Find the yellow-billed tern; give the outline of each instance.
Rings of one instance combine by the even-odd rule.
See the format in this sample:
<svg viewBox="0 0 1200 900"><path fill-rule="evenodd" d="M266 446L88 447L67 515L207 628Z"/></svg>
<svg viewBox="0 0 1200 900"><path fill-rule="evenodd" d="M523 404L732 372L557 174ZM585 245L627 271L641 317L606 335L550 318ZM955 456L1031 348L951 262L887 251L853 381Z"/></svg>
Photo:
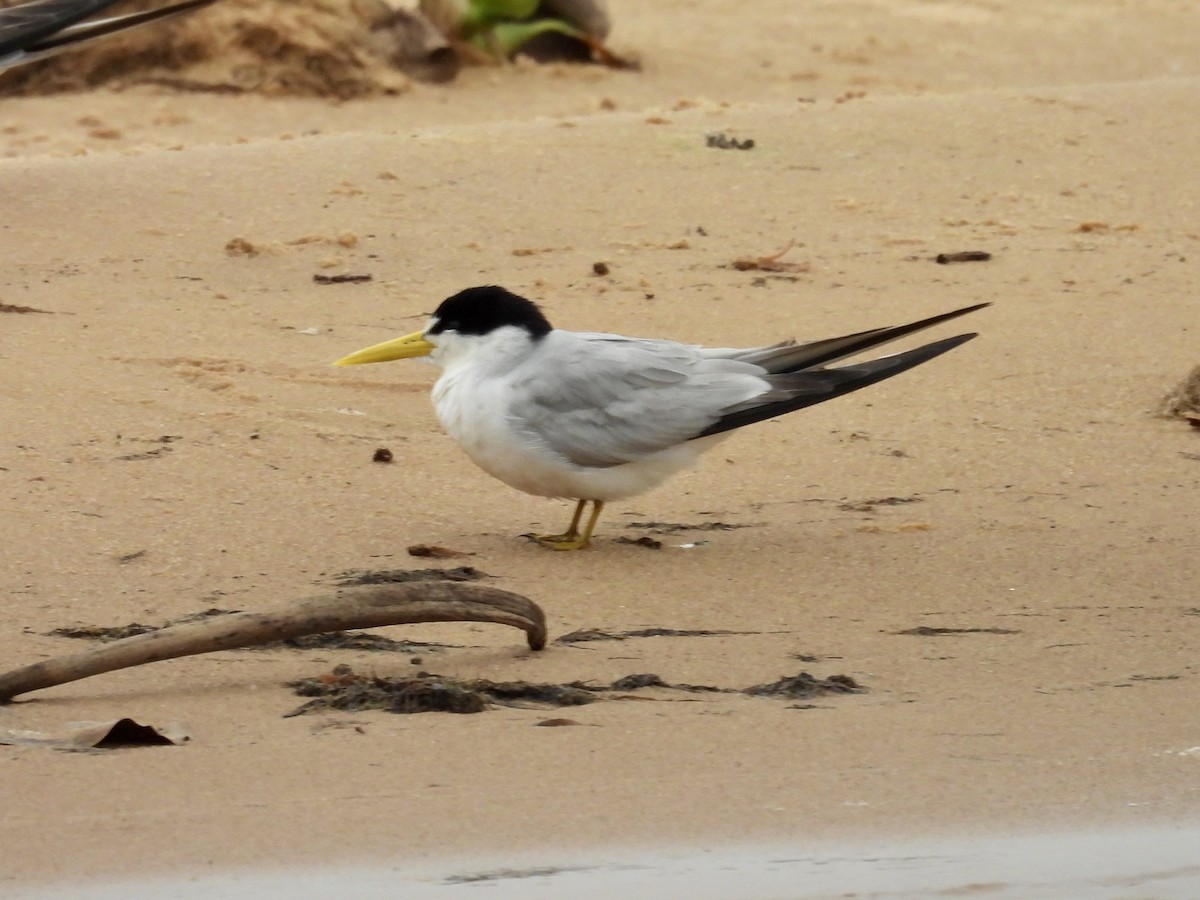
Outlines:
<svg viewBox="0 0 1200 900"><path fill-rule="evenodd" d="M885 379L927 361L977 336L973 333L955 336L890 356L828 369L828 364L989 305L979 304L903 325L807 343L791 341L747 349L713 349L668 341L554 329L536 304L494 285L466 289L442 302L422 331L365 348L334 363L342 366L427 356L444 370L431 391L438 420L478 466L504 483L529 494L578 500L571 524L564 534L538 536L539 543L554 549L586 548L604 503L642 493L693 462L736 428L829 400ZM579 527L587 502L594 504L585 528Z"/></svg>

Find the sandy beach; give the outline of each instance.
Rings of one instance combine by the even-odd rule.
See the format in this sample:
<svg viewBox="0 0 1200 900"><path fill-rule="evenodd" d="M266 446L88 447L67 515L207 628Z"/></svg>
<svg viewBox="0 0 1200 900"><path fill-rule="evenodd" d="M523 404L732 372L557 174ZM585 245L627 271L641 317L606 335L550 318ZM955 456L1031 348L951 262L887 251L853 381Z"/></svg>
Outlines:
<svg viewBox="0 0 1200 900"><path fill-rule="evenodd" d="M0 709L0 730L56 731L73 722L122 718L187 726L186 745L79 753L0 745L0 891L44 882L527 853L548 848L723 846L867 837L1196 822L1200 807L1196 564L1200 431L1155 410L1199 361L1200 211L1194 166L1200 139L1200 5L1185 1L754 3L613 1L611 47L641 62L637 72L558 64L468 68L454 82L353 100L203 93L158 87L0 98L0 483L5 497L0 562L0 670L83 649L54 628L166 623L205 609L260 610L329 590L344 571L469 566L545 608L551 643L532 653L518 631L487 624L421 624L377 633L445 645L396 653L319 649L235 650L152 664L29 694ZM343 369L329 364L352 350L416 329L443 298L468 285L497 283L539 302L556 326L733 346L828 337L990 301L991 307L929 333L930 339L976 330L979 338L928 364L844 399L745 429L660 489L608 508L589 551L553 554L519 535L562 527L572 504L519 494L478 470L439 428L427 396L437 370L411 362ZM496 707L475 715L327 711L284 717L303 702L286 684L342 665L363 673L599 684L650 672L668 683L739 689L793 675L848 676L865 690L804 700L644 688L568 709ZM695 632L568 644L555 638L581 630ZM989 260L939 266L936 255L984 250ZM463 554L432 562L407 554L418 543ZM755 143L746 151L707 146L714 131ZM735 266L787 249L780 269Z"/></svg>

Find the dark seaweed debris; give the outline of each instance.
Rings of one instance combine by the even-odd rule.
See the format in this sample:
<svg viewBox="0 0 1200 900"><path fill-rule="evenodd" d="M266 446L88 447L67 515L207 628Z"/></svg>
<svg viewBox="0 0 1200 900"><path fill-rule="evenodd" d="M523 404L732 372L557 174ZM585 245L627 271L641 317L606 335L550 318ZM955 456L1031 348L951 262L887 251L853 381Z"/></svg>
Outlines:
<svg viewBox="0 0 1200 900"><path fill-rule="evenodd" d="M916 626L916 627L899 631L894 633L898 635L927 636L961 635L966 634L992 634L1005 635L1020 634L1019 630L996 627L948 627Z"/></svg>
<svg viewBox="0 0 1200 900"><path fill-rule="evenodd" d="M788 699L808 699L825 694L862 693L865 689L850 677L843 675L832 675L825 679L817 678L805 672L793 676L785 677L775 682L751 687L744 690L746 694L753 696L781 697Z"/></svg>
<svg viewBox="0 0 1200 900"><path fill-rule="evenodd" d="M485 572L470 566L462 566L445 569L430 568L426 569L358 570L350 570L337 574L333 579L337 585L347 586L432 581L468 582L480 580L489 577Z"/></svg>
<svg viewBox="0 0 1200 900"><path fill-rule="evenodd" d="M555 639L555 643L570 644L597 641L618 641L633 638L662 637L696 637L742 635L758 635L764 632L752 631L712 630L700 629L676 629L657 627L646 628L616 632L608 632L597 629L581 629L561 636Z"/></svg>
<svg viewBox="0 0 1200 900"><path fill-rule="evenodd" d="M326 675L289 683L298 695L313 698L285 716L290 717L323 710L358 711L376 709L401 714L424 712L479 713L496 706L527 708L578 706L648 688L693 693L739 693L751 696L790 699L808 699L827 694L861 693L866 690L847 675L834 675L821 680L804 672L782 678L775 682L738 689L707 685L673 684L652 673L633 674L604 685L576 682L560 684L518 681L496 682L484 679L459 680L426 672L399 678L358 675L349 666L341 665Z"/></svg>
<svg viewBox="0 0 1200 900"><path fill-rule="evenodd" d="M572 685L534 684L526 682L494 682L483 679L462 681L425 672L403 678L388 678L358 675L347 666L338 666L328 675L288 683L298 695L314 698L286 715L295 716L314 711L332 709L347 711L377 709L400 714L423 712L479 713L494 705L556 707L581 705L593 702L597 698L594 692Z"/></svg>

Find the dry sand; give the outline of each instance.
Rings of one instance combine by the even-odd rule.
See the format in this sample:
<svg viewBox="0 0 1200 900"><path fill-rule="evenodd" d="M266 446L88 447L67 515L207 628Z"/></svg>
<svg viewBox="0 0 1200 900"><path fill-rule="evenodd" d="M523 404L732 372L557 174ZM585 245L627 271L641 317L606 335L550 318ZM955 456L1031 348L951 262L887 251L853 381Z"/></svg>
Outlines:
<svg viewBox="0 0 1200 900"><path fill-rule="evenodd" d="M761 2L747 20L732 1L641 3L613 2L615 48L641 56L642 72L527 66L467 71L456 83L351 103L136 90L0 100L1 303L37 311L0 313L0 480L4 487L0 660L6 669L80 648L45 633L58 626L161 622L211 606L254 610L320 591L343 569L419 567L404 548L423 541L473 554L465 561L545 606L555 635L581 628L731 629L740 635L645 638L526 651L519 633L490 625L425 625L387 633L458 646L424 654L420 667L451 676L566 681L653 672L670 681L741 687L800 672L850 675L868 689L799 709L782 700L644 692L649 701L607 701L565 712L502 708L477 715L348 713L282 718L300 702L282 683L346 664L387 675L417 670L404 655L282 650L226 652L98 676L0 708L0 728L45 729L110 717L186 722L194 739L184 747L78 754L0 747L0 884L303 862L386 861L561 847L804 841L820 836L1194 820L1200 805L1196 565L1200 433L1151 412L1197 361L1200 6L1182 2ZM495 281L541 301L557 325L733 344L833 335L992 300L968 322L982 337L938 361L852 397L744 431L692 472L606 513L594 550L555 555L517 537L564 523L569 504L520 495L477 471L435 424L426 393L435 371L412 363L335 371L327 363L346 352L416 327L441 298L464 286ZM613 542L643 521L746 526L666 535L660 551ZM797 273L736 271L733 259L775 252L792 240ZM991 262L937 266L934 254L974 248L994 254ZM756 141L749 152L705 147L710 130ZM316 285L313 274L371 274L369 284ZM900 634L919 627L984 630L950 635ZM391 466L371 462L378 446L395 452ZM563 714L579 727L534 727ZM260 252L228 252L235 238Z"/></svg>

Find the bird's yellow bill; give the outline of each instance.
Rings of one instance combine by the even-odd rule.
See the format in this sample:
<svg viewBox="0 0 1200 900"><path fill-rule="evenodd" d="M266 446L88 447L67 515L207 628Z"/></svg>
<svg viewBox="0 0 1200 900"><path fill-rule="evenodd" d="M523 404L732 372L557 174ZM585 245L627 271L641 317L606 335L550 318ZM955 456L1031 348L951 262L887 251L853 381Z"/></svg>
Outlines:
<svg viewBox="0 0 1200 900"><path fill-rule="evenodd" d="M355 352L336 361L333 365L344 366L390 361L429 355L434 350L434 345L425 339L423 332L417 332L380 343Z"/></svg>

